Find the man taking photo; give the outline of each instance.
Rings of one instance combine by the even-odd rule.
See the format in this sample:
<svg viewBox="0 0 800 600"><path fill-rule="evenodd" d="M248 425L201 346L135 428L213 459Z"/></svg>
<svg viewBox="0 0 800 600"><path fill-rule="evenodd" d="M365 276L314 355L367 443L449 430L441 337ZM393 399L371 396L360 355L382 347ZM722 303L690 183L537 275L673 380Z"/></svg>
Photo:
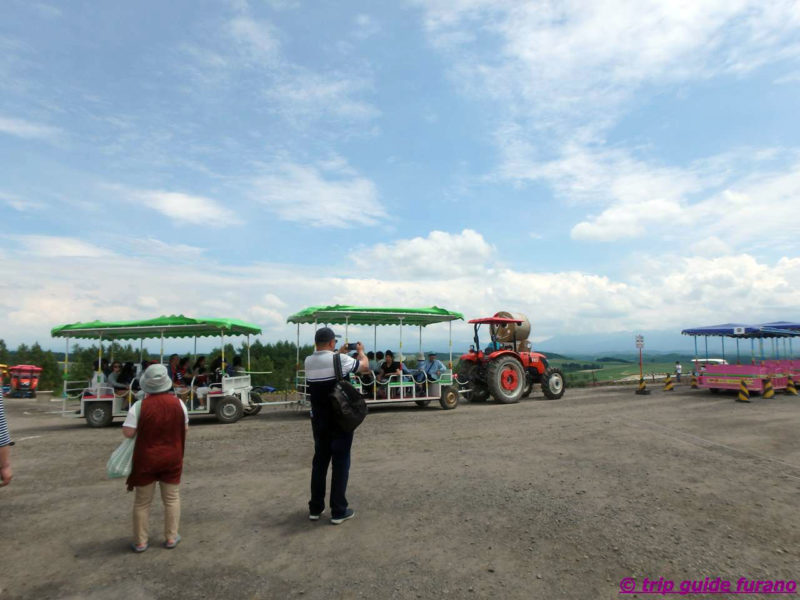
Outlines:
<svg viewBox="0 0 800 600"><path fill-rule="evenodd" d="M349 474L351 449L354 432L346 432L338 425L330 397L336 383L334 360L336 344L336 336L332 329L324 327L315 332L315 352L305 359L305 370L312 409L312 428L315 447L311 478L311 498L309 502L309 520L318 521L324 509L328 464L332 465L330 500L331 523L338 524L355 516L355 511L347 506L346 491ZM369 361L360 342L356 344L357 358L347 356L348 345L344 343L338 355L341 361L341 373L345 378L351 373L365 373L369 371Z"/></svg>

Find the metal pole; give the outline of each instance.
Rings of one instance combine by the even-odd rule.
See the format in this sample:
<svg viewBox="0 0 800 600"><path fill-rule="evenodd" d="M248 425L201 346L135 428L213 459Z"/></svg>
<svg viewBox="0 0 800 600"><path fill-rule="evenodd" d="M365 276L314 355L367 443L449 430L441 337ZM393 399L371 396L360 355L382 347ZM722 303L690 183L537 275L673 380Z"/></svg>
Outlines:
<svg viewBox="0 0 800 600"><path fill-rule="evenodd" d="M224 333L221 332L221 368L224 373L226 367L225 360L224 334Z"/></svg>
<svg viewBox="0 0 800 600"><path fill-rule="evenodd" d="M143 339L144 338L140 339L140 349L139 358L140 368L143 361Z"/></svg>
<svg viewBox="0 0 800 600"><path fill-rule="evenodd" d="M697 340L697 336L693 336L694 344L694 355L695 359L694 370L695 372L699 373L698 364L698 353Z"/></svg>
<svg viewBox="0 0 800 600"><path fill-rule="evenodd" d="M162 329L160 339L160 364L163 364L164 348L164 334Z"/></svg>
<svg viewBox="0 0 800 600"><path fill-rule="evenodd" d="M724 341L725 337L721 335L722 358L724 361L725 359L725 346Z"/></svg>
<svg viewBox="0 0 800 600"><path fill-rule="evenodd" d="M751 364L755 366L755 346L754 342L755 342L754 338L750 338L751 344Z"/></svg>
<svg viewBox="0 0 800 600"><path fill-rule="evenodd" d="M452 371L453 366L452 345L452 321L448 321L449 329L449 367Z"/></svg>
<svg viewBox="0 0 800 600"><path fill-rule="evenodd" d="M301 324L297 323L297 333L296 354L296 364L299 365L300 341L300 325Z"/></svg>
<svg viewBox="0 0 800 600"><path fill-rule="evenodd" d="M707 362L709 358L708 353L708 336L704 336L705 346L705 350L706 360Z"/></svg>
<svg viewBox="0 0 800 600"><path fill-rule="evenodd" d="M345 338L344 342L345 344L349 342L349 316L345 316Z"/></svg>
<svg viewBox="0 0 800 600"><path fill-rule="evenodd" d="M100 333L99 336L98 360L97 361L97 374L101 373L102 369L101 370L102 352L102 333Z"/></svg>
<svg viewBox="0 0 800 600"><path fill-rule="evenodd" d="M740 357L740 352L739 339L737 336L736 341L736 345L737 361L737 365L741 364Z"/></svg>
<svg viewBox="0 0 800 600"><path fill-rule="evenodd" d="M422 347L422 325L420 325L419 328L419 353L421 356L423 352Z"/></svg>
<svg viewBox="0 0 800 600"><path fill-rule="evenodd" d="M193 359L193 363L196 362L197 358L197 336L194 336L194 340Z"/></svg>
<svg viewBox="0 0 800 600"><path fill-rule="evenodd" d="M252 370L251 369L251 365L250 344L250 338L248 333L247 338L247 351L248 367L248 371Z"/></svg>

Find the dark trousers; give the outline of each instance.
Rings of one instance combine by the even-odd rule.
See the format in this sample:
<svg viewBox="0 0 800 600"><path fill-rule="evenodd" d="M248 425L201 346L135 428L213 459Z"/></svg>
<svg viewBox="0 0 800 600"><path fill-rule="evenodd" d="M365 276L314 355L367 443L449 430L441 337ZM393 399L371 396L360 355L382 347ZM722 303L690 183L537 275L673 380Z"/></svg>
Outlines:
<svg viewBox="0 0 800 600"><path fill-rule="evenodd" d="M309 503L309 510L311 514L319 514L325 509L325 499L328 465L332 464L330 504L332 518L343 517L348 506L346 498L346 490L349 474L351 448L354 434L324 427L312 420L312 424L315 446L315 452L312 464L311 487L311 499Z"/></svg>

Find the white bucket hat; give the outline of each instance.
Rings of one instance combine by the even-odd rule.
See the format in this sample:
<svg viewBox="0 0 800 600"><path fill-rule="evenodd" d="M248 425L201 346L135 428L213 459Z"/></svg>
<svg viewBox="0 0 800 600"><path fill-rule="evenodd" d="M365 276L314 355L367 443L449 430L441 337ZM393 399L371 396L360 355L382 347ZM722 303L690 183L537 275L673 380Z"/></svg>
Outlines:
<svg viewBox="0 0 800 600"><path fill-rule="evenodd" d="M170 389L173 384L169 376L165 366L159 364L155 364L149 366L140 377L139 382L141 388L145 393L154 394L164 392Z"/></svg>

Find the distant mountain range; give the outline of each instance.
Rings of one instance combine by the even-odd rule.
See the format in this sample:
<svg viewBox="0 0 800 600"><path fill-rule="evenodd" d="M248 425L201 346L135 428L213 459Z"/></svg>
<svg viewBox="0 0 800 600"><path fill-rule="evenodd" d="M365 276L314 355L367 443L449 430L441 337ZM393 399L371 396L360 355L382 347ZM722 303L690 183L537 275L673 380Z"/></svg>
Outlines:
<svg viewBox="0 0 800 600"><path fill-rule="evenodd" d="M535 349L546 354L553 353L561 354L573 358L584 356L598 356L618 355L627 356L639 353L635 345L635 335L644 335L644 353L677 354L683 356L694 355L694 343L692 337L671 331L662 331L621 332L601 334L569 335L559 335L540 343L534 343ZM716 356L721 352L719 339L709 339L709 351ZM726 349L729 353L735 346L726 343ZM704 353L704 347L699 340L698 346Z"/></svg>

